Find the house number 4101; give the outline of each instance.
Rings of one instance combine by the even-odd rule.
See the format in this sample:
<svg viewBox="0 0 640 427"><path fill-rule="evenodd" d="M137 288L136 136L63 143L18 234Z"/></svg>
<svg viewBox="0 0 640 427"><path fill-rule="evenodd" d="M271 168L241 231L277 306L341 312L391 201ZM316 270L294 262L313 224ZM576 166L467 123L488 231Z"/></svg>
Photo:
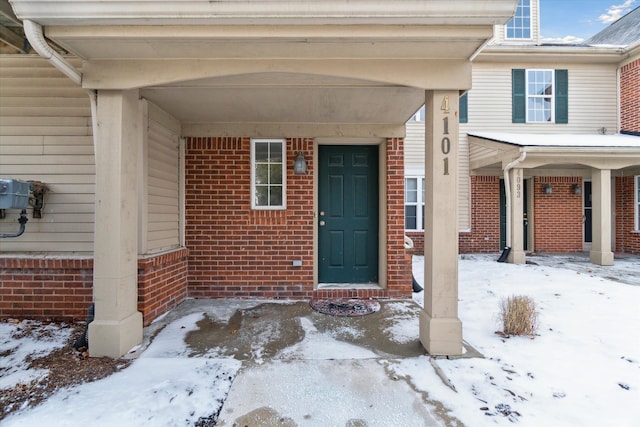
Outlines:
<svg viewBox="0 0 640 427"><path fill-rule="evenodd" d="M449 134L449 117L445 116L443 119L443 137L441 141L441 151L445 156L443 160L444 164L444 171L443 175L449 175L449 158L447 157L450 152L451 148L451 142L448 136ZM449 104L449 97L445 96L442 101L441 108L445 115L448 115L450 111Z"/></svg>

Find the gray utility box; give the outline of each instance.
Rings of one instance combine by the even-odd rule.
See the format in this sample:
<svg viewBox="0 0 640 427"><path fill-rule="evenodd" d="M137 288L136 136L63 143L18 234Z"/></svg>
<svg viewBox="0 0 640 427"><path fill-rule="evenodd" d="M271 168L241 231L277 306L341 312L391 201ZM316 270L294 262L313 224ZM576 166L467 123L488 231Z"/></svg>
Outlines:
<svg viewBox="0 0 640 427"><path fill-rule="evenodd" d="M11 179L0 179L0 209L23 209L28 208L30 191L30 183Z"/></svg>

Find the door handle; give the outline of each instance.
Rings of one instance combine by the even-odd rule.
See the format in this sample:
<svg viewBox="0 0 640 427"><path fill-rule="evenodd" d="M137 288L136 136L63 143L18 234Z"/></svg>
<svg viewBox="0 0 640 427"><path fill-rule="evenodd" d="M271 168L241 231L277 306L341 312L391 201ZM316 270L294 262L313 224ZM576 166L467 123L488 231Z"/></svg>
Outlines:
<svg viewBox="0 0 640 427"><path fill-rule="evenodd" d="M321 226L325 226L325 221L320 221L319 224Z"/></svg>

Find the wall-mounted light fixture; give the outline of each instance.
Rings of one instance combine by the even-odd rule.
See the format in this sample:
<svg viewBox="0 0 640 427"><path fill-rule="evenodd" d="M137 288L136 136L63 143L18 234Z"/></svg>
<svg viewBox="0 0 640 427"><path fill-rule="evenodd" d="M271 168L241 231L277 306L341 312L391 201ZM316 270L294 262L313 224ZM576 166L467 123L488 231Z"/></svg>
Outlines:
<svg viewBox="0 0 640 427"><path fill-rule="evenodd" d="M553 193L553 189L551 185L547 183L544 183L542 186L543 191L547 194L551 194Z"/></svg>
<svg viewBox="0 0 640 427"><path fill-rule="evenodd" d="M307 170L307 166L305 157L303 153L299 152L295 160L294 165L294 172L295 174L299 174L301 175L306 174Z"/></svg>
<svg viewBox="0 0 640 427"><path fill-rule="evenodd" d="M582 189L581 185L577 184L573 184L571 188L573 193L573 194L578 195L582 194Z"/></svg>

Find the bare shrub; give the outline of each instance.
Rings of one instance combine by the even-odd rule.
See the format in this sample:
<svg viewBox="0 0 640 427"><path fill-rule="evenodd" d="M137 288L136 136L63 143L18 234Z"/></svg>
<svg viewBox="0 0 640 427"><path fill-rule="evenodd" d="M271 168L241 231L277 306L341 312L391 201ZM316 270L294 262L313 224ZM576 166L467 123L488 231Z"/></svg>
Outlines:
<svg viewBox="0 0 640 427"><path fill-rule="evenodd" d="M506 335L535 335L538 325L538 312L537 314L535 303L531 297L519 295L520 296L513 296L502 299L500 306L500 317L503 327L503 333Z"/></svg>

